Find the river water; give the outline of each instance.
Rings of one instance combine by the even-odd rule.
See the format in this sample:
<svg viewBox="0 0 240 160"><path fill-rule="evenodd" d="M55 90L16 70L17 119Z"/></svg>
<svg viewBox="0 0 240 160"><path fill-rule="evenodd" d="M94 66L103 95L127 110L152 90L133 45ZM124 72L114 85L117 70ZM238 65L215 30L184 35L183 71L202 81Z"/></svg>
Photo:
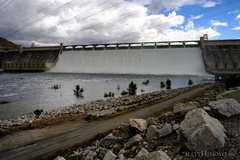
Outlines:
<svg viewBox="0 0 240 160"><path fill-rule="evenodd" d="M19 117L17 116L31 112L32 112L36 109L51 110L74 105L83 104L92 101L104 99L104 92L115 92L115 97L121 96L121 91L126 89L129 83L132 81L136 82L138 87L137 94L161 90L160 85L160 81L166 81L168 78L172 80L172 88L176 88L188 86L188 80L191 79L196 84L210 82L214 81L213 76L209 75L145 75L123 74L91 74L69 73L53 73L45 72L43 73L4 73L0 74L0 101L7 101L10 103L4 104L0 104L0 120ZM83 98L75 97L73 90L77 84L84 88ZM141 85L144 80L148 80L150 81L149 85ZM54 85L60 85L60 89L50 89ZM119 90L117 89L118 85L121 86ZM142 89L146 92L141 92Z"/></svg>

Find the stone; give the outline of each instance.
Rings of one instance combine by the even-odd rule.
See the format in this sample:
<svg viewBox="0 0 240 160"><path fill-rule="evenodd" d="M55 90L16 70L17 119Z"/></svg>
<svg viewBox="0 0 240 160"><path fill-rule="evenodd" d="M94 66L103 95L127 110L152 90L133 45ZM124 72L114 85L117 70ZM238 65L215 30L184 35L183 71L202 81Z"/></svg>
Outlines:
<svg viewBox="0 0 240 160"><path fill-rule="evenodd" d="M133 146L138 145L141 140L143 140L143 138L138 134L136 135L129 140L124 146L124 150L131 149Z"/></svg>
<svg viewBox="0 0 240 160"><path fill-rule="evenodd" d="M64 157L58 156L53 160L66 160Z"/></svg>
<svg viewBox="0 0 240 160"><path fill-rule="evenodd" d="M138 119L130 118L129 121L130 126L137 129L142 132L143 131L145 131L146 130L148 126L148 122L144 119Z"/></svg>
<svg viewBox="0 0 240 160"><path fill-rule="evenodd" d="M103 159L104 160L115 160L117 156L110 150L108 150L108 151Z"/></svg>
<svg viewBox="0 0 240 160"><path fill-rule="evenodd" d="M115 143L116 143L119 138L116 137L111 134L108 135L102 139L100 140L99 145L100 146L108 149L112 148Z"/></svg>
<svg viewBox="0 0 240 160"><path fill-rule="evenodd" d="M135 159L133 160L171 160L171 159L165 152L161 151L154 151L156 152L152 152L146 155L144 155L140 157L135 157Z"/></svg>
<svg viewBox="0 0 240 160"><path fill-rule="evenodd" d="M180 125L178 124L174 124L173 127L173 131L176 131L178 129Z"/></svg>
<svg viewBox="0 0 240 160"><path fill-rule="evenodd" d="M210 116L207 112L200 108L199 109L195 109L187 113L184 119L180 124L179 130L180 134L184 137L184 143L189 150L194 152L207 151L211 151L216 149L220 149L224 147L225 141L226 136L224 132L224 128L222 124L216 119Z"/></svg>
<svg viewBox="0 0 240 160"><path fill-rule="evenodd" d="M137 157L141 157L145 155L149 154L149 153L144 147L142 148L141 149L136 156Z"/></svg>
<svg viewBox="0 0 240 160"><path fill-rule="evenodd" d="M118 145L116 143L112 148L112 150L114 154L118 154L122 148Z"/></svg>
<svg viewBox="0 0 240 160"><path fill-rule="evenodd" d="M210 112L211 110L211 108L209 107L203 107L203 108L205 111Z"/></svg>
<svg viewBox="0 0 240 160"><path fill-rule="evenodd" d="M172 133L173 129L172 130L172 125L171 124L168 124L164 125L161 129L157 129L156 131L158 139L159 138L163 137Z"/></svg>
<svg viewBox="0 0 240 160"><path fill-rule="evenodd" d="M135 135L135 132L136 130L130 126L130 125L126 123L121 123L123 124L119 125L118 129L115 129L112 133L113 135L117 137L121 137L122 139L126 139L131 137Z"/></svg>
<svg viewBox="0 0 240 160"><path fill-rule="evenodd" d="M218 113L224 116L231 117L229 116L235 115L240 113L240 105L237 100L233 99L223 99L221 100L213 101L209 102L209 104L210 108L217 112Z"/></svg>
<svg viewBox="0 0 240 160"><path fill-rule="evenodd" d="M192 109L197 109L199 105L199 103L194 101L189 101L191 102L183 103L179 103L174 106L173 111L174 114L179 114L183 116L189 111L194 110Z"/></svg>
<svg viewBox="0 0 240 160"><path fill-rule="evenodd" d="M157 130L157 126L156 125L153 125L149 126L147 130L146 137L148 139L157 139L156 130Z"/></svg>

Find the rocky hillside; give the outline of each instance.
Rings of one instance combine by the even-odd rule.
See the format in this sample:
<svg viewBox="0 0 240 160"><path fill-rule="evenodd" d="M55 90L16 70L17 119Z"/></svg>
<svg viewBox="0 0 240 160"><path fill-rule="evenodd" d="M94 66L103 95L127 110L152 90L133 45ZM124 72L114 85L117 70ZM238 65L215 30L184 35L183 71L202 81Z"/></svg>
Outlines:
<svg viewBox="0 0 240 160"><path fill-rule="evenodd" d="M19 45L17 45L11 42L4 38L0 37L0 48L19 48Z"/></svg>

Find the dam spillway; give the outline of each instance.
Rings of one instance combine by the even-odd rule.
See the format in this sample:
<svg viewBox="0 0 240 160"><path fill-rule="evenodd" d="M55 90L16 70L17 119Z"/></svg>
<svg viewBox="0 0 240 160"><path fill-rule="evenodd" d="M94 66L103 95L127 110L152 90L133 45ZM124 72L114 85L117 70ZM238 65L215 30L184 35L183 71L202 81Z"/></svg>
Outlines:
<svg viewBox="0 0 240 160"><path fill-rule="evenodd" d="M123 48L119 47L108 47L110 48L103 47L102 49L96 48L88 48L77 50L73 50L63 51L56 66L51 69L50 72L71 73L99 73L122 74L177 74L198 75L202 75L207 74L204 64L202 56L202 52L199 46L193 45L187 46L179 45L171 48L167 47L158 47L154 46L148 47L143 47L139 46Z"/></svg>

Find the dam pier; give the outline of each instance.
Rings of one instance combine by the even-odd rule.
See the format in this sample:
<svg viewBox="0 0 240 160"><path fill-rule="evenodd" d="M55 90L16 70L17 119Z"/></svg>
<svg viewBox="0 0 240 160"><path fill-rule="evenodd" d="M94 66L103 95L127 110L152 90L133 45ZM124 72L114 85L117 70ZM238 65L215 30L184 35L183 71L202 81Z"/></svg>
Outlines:
<svg viewBox="0 0 240 160"><path fill-rule="evenodd" d="M8 72L9 71L15 71L19 72L26 71L43 71L50 70L50 72L84 73L103 73L126 74L208 74L216 75L216 80L221 80L226 74L235 73L240 73L240 40L236 39L228 40L208 40L208 36L205 34L200 40L180 41L143 42L129 43L90 44L78 45L66 45L39 47L24 47L20 46L13 48L1 47L0 43L0 70Z"/></svg>

